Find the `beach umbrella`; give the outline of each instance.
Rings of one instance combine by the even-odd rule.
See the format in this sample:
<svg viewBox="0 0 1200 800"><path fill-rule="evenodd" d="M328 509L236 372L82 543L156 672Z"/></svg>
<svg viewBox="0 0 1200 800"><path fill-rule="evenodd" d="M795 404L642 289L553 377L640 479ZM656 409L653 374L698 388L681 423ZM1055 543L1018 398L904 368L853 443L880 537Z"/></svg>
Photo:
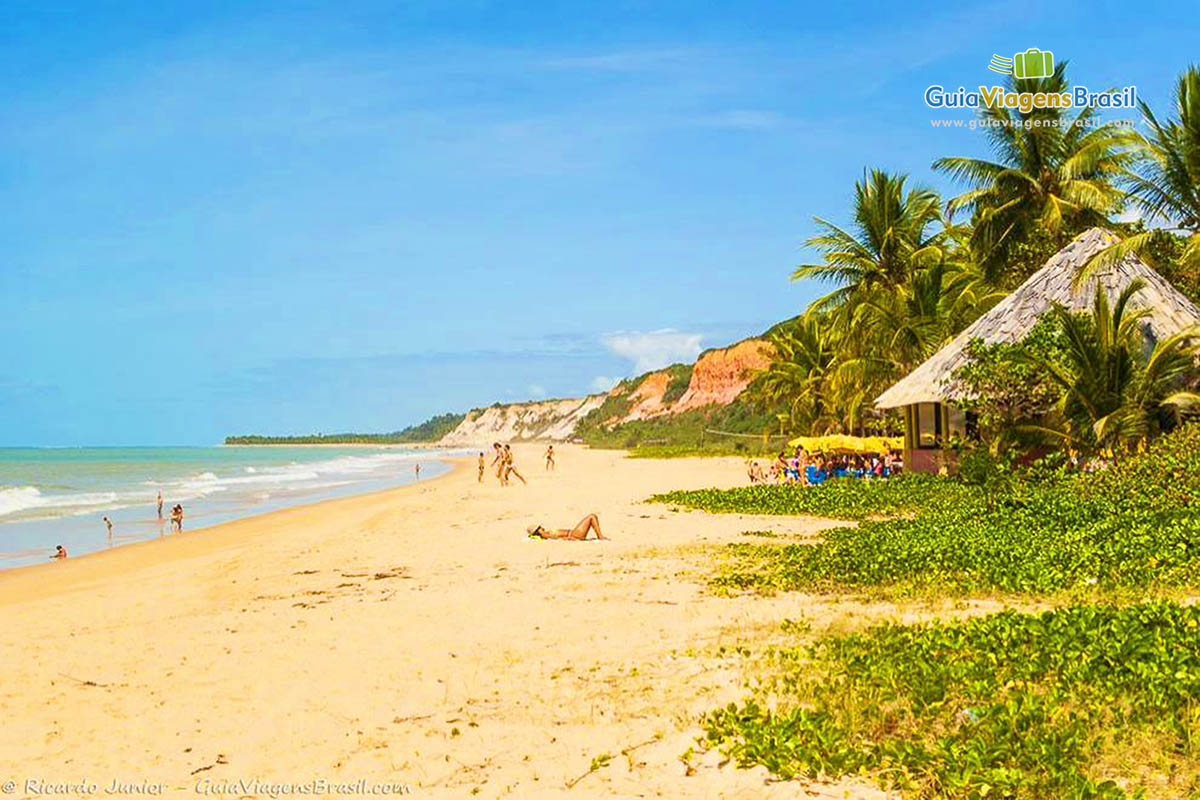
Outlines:
<svg viewBox="0 0 1200 800"><path fill-rule="evenodd" d="M840 434L833 434L819 437L807 436L796 437L787 442L790 447L800 446L811 452L835 453L880 454L903 448L903 437L886 437L880 436L862 437Z"/></svg>

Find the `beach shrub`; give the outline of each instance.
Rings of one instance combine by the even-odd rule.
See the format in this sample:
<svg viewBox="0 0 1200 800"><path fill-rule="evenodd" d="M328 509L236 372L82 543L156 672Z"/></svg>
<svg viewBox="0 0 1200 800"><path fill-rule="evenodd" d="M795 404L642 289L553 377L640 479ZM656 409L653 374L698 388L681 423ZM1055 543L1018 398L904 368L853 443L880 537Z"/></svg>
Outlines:
<svg viewBox="0 0 1200 800"><path fill-rule="evenodd" d="M1010 611L964 621L905 626L890 624L777 651L770 663L773 670L749 699L706 715L704 746L719 748L743 767L761 765L782 778L870 774L881 784L915 797L1125 798L1118 779L1137 795L1152 780L1159 796L1193 796L1200 787L1200 754L1194 746L1200 727L1200 608L1161 602L1123 607L1085 605L1034 615Z"/></svg>
<svg viewBox="0 0 1200 800"><path fill-rule="evenodd" d="M958 456L957 480L967 485L978 487L983 493L989 509L994 509L997 501L1003 497L1011 494L1015 477L1012 460L1008 453L996 454L987 447L982 445L964 449Z"/></svg>
<svg viewBox="0 0 1200 800"><path fill-rule="evenodd" d="M1049 413L1063 392L1044 368L1033 359L1059 361L1062 348L1061 335L1051 319L1043 317L1021 341L986 343L978 337L969 341L966 348L967 361L953 373L953 379L960 387L956 403L961 409L975 415L977 436L994 452L1021 439L1019 432L1022 427L1038 423Z"/></svg>

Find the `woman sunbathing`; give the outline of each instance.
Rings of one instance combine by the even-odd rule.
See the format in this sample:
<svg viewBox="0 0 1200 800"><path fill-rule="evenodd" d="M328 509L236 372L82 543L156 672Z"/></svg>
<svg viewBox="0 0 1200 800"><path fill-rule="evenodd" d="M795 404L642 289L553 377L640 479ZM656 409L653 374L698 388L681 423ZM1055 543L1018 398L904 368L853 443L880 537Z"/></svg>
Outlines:
<svg viewBox="0 0 1200 800"><path fill-rule="evenodd" d="M531 538L572 540L577 541L582 541L586 539L590 531L595 530L596 540L608 540L602 535L597 515L593 513L586 516L573 529L559 529L551 530L538 525L531 526L526 530Z"/></svg>

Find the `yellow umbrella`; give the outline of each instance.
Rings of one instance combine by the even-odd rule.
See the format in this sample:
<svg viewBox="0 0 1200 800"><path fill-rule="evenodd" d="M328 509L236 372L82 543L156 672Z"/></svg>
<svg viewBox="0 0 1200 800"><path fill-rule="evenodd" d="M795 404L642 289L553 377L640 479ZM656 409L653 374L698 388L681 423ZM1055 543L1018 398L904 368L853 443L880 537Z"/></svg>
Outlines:
<svg viewBox="0 0 1200 800"><path fill-rule="evenodd" d="M787 442L790 447L800 446L811 452L850 452L864 454L880 454L903 448L903 437L861 437L839 434L818 437L806 436L797 437Z"/></svg>

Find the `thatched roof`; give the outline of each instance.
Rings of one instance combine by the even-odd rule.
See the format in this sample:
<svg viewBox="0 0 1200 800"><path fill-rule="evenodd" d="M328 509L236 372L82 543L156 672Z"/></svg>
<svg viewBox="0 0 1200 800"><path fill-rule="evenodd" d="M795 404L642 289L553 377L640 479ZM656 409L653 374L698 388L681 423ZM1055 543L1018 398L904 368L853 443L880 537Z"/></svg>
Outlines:
<svg viewBox="0 0 1200 800"><path fill-rule="evenodd" d="M1048 260L1046 264L1014 291L913 371L879 396L876 401L876 407L889 408L924 402L952 401L961 390L950 377L967 361L966 348L970 339L979 338L988 343L1020 341L1027 334L1043 313L1056 303L1075 310L1089 310L1098 281L1113 300L1134 278L1141 277L1146 286L1131 299L1131 306L1150 310L1144 321L1154 338L1160 340L1200 323L1200 309L1176 290L1161 276L1135 256L1130 255L1108 269L1102 271L1077 288L1071 286L1079 269L1098 253L1117 241L1119 237L1097 226L1085 232Z"/></svg>

